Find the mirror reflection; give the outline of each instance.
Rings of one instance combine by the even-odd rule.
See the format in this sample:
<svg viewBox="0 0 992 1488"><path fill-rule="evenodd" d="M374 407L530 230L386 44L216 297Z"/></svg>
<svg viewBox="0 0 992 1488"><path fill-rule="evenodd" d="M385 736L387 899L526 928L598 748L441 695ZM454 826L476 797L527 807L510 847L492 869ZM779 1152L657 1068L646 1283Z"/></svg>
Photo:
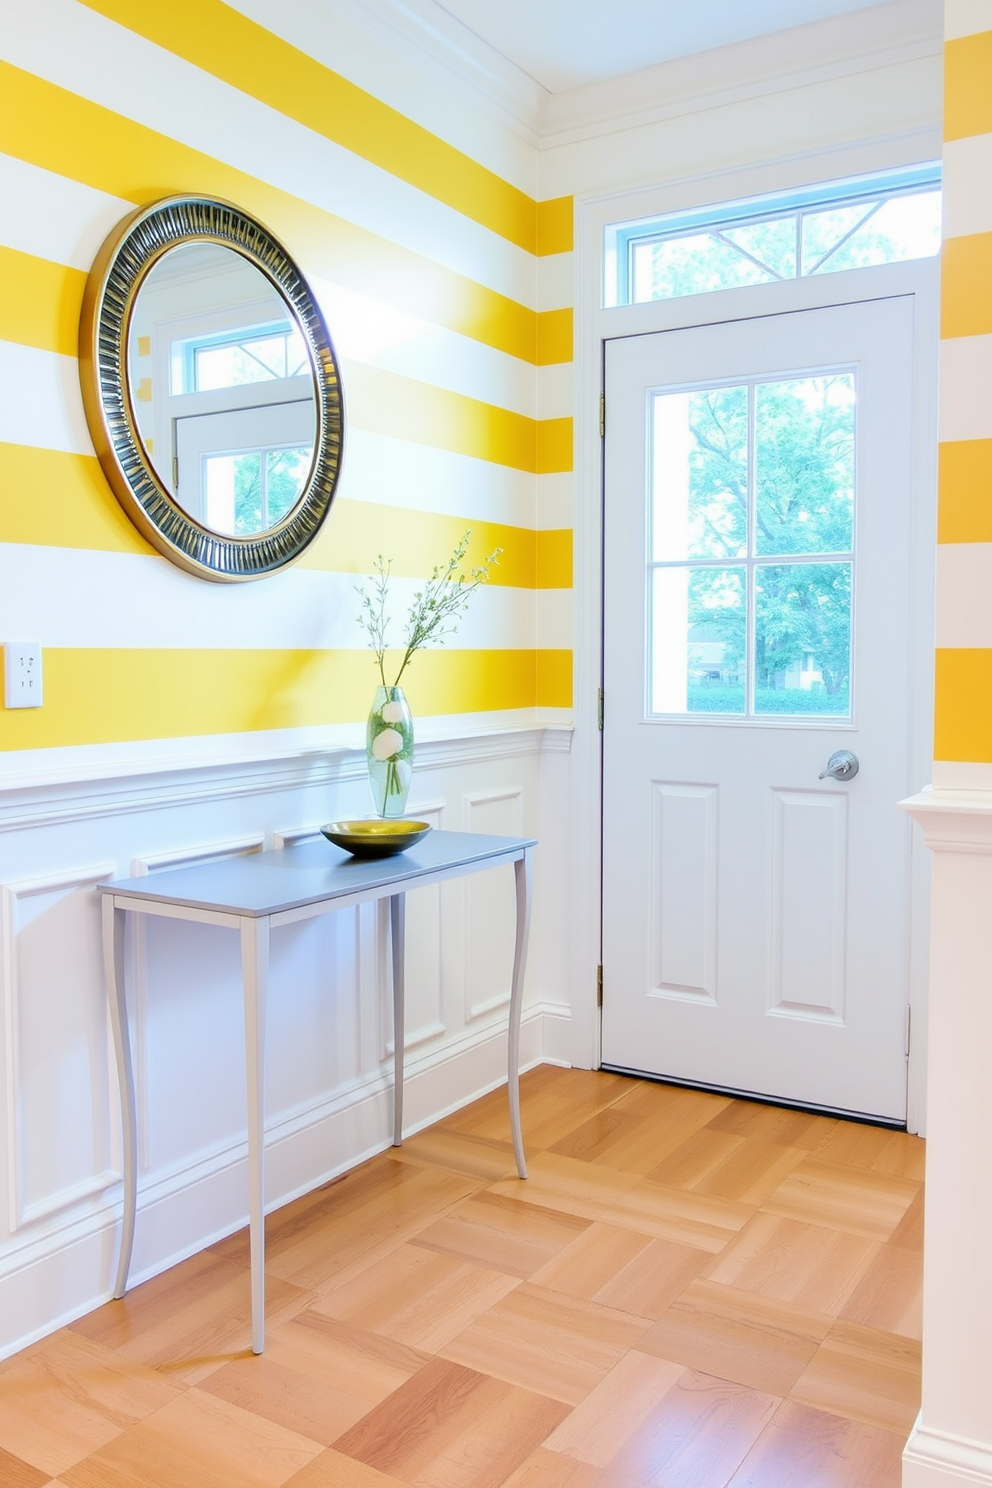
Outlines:
<svg viewBox="0 0 992 1488"><path fill-rule="evenodd" d="M131 313L127 344L128 395L137 432L162 483L190 518L214 532L235 538L272 530L294 510L306 490L313 463L318 424L315 380L305 341L286 301L264 273L234 249L210 242L195 242L170 249L156 261L140 285Z"/></svg>

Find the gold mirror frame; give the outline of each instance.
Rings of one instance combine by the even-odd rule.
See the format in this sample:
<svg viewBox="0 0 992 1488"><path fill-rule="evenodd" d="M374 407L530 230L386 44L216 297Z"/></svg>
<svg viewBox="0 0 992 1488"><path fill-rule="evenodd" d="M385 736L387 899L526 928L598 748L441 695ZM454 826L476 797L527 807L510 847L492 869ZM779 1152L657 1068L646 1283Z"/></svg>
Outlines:
<svg viewBox="0 0 992 1488"><path fill-rule="evenodd" d="M344 403L338 364L324 319L304 277L286 250L260 222L226 201L200 196L174 196L137 210L118 225L101 248L87 281L80 326L80 378L86 417L100 463L117 500L136 527L159 552L190 573L212 581L239 582L272 575L296 560L314 540L330 510L343 457ZM205 241L232 249L261 271L284 299L307 344L317 404L317 432L310 471L297 504L277 525L253 536L237 537L215 532L193 519L161 482L138 431L128 387L128 334L136 295L153 265L173 248Z"/></svg>

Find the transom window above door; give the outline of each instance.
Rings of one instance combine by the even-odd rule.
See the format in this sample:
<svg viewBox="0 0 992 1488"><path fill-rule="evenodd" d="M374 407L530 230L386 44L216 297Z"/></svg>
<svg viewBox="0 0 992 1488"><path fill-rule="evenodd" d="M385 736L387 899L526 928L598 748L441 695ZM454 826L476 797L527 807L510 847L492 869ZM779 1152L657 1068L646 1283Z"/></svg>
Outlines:
<svg viewBox="0 0 992 1488"><path fill-rule="evenodd" d="M604 244L604 302L607 307L648 302L933 256L939 251L941 238L940 165L932 165L821 185L812 188L607 226Z"/></svg>
<svg viewBox="0 0 992 1488"><path fill-rule="evenodd" d="M806 370L788 378L659 390L650 393L647 699L649 716L707 715L745 719L851 718L852 598L854 583L856 374L852 368Z"/></svg>

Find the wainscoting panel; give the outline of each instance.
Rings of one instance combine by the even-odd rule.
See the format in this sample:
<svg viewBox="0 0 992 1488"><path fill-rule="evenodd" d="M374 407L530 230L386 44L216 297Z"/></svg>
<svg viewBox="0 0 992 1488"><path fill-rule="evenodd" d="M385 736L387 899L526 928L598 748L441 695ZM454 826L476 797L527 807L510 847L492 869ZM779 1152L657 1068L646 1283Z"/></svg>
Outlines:
<svg viewBox="0 0 992 1488"><path fill-rule="evenodd" d="M0 995L2 1003L0 1078L0 1357L110 1296L120 1229L120 1116L103 975L98 881L313 839L327 819L369 814L362 750L245 761L216 760L128 776L73 776L0 789ZM139 1194L132 1278L151 1276L243 1225L247 1214L245 1072L240 950L236 932L213 926L129 915L126 938L139 1119ZM390 1143L392 1115L392 1024L387 910L373 903L273 931L266 1036L266 1202L269 1209L332 1178ZM505 1080L505 1014L513 947L513 875L509 868L409 894L407 918L407 1131L413 1131ZM409 811L439 826L537 837L543 729L517 728L423 745ZM524 1064L543 1058L545 1024L552 1026L555 1051L567 1048L570 1010L559 983L542 992L539 968L561 962L542 951L540 921L535 919L522 1037ZM538 855L538 888L562 923L559 881L543 885ZM549 863L560 862L563 848L549 838L541 847Z"/></svg>
<svg viewBox="0 0 992 1488"><path fill-rule="evenodd" d="M105 1190L119 1178L111 1112L116 1098L116 1074L112 1094L105 990L102 975L99 893L94 886L116 872L113 860L2 883L2 954L7 1096L7 1162L9 1178L9 1223L11 1232L58 1215Z"/></svg>

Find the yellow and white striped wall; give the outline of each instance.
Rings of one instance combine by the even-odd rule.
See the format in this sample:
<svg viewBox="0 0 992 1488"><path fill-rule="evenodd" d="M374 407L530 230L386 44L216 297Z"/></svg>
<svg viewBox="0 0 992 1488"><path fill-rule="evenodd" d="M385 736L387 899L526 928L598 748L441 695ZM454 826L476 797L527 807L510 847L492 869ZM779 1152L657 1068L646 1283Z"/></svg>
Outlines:
<svg viewBox="0 0 992 1488"><path fill-rule="evenodd" d="M944 235L941 294L940 419L937 575L935 742L934 784L949 788L992 788L992 0L945 0Z"/></svg>
<svg viewBox="0 0 992 1488"><path fill-rule="evenodd" d="M503 557L451 643L419 655L404 680L419 717L571 707L571 198L536 202L530 182L534 153L482 114L466 128L466 98L424 86L424 123L414 117L402 61L380 63L377 88L346 25L331 27L317 0L239 0L31 0L1 0L0 26L0 639L36 639L44 646L44 708L0 712L0 746L9 759L30 751L316 727L363 718L376 675L358 624L354 585L380 552L393 557L397 609L470 527L470 563L499 546ZM324 308L342 362L349 421L344 476L327 527L304 561L281 576L234 588L194 580L151 551L119 511L92 452L77 384L76 329L85 275L106 232L135 205L180 191L209 191L261 217L296 257ZM390 105L389 87L408 100L406 114ZM313 49L292 44L313 33Z"/></svg>

